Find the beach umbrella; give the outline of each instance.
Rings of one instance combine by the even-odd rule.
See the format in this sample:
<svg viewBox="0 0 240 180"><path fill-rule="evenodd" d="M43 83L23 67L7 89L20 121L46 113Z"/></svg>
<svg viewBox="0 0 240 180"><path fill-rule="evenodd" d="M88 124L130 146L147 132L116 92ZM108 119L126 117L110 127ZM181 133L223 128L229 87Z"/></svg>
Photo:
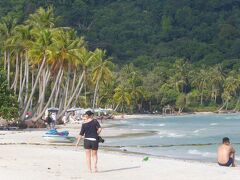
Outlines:
<svg viewBox="0 0 240 180"><path fill-rule="evenodd" d="M59 108L51 107L47 109L49 112L55 112L59 111Z"/></svg>

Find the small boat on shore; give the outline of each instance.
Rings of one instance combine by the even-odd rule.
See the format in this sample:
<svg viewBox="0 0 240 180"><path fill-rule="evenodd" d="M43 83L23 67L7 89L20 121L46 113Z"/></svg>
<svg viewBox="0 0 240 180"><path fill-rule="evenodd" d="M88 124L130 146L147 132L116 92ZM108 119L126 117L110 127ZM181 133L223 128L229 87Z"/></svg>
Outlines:
<svg viewBox="0 0 240 180"><path fill-rule="evenodd" d="M70 132L66 131L59 132L55 129L52 129L50 130L43 135L43 137L46 141L54 143L73 143L76 139L75 137L69 136L68 137L69 133Z"/></svg>
<svg viewBox="0 0 240 180"><path fill-rule="evenodd" d="M76 139L75 137L69 136L53 135L45 134L47 135L43 135L44 140L45 140L52 143L73 143Z"/></svg>

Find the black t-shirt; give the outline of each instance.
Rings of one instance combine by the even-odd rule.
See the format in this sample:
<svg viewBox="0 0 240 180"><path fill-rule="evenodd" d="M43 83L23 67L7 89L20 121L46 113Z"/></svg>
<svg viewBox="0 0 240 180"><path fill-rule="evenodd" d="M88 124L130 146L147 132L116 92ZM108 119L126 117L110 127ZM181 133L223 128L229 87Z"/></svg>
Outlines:
<svg viewBox="0 0 240 180"><path fill-rule="evenodd" d="M80 134L81 136L85 136L85 138L93 138L97 139L98 136L97 131L100 127L101 127L98 121L97 120L93 120L87 123L83 123L81 129Z"/></svg>

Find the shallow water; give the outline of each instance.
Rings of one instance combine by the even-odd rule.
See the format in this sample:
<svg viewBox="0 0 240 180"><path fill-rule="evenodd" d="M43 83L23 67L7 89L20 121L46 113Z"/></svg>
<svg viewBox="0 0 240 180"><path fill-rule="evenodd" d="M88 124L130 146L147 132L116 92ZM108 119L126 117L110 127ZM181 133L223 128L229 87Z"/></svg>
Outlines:
<svg viewBox="0 0 240 180"><path fill-rule="evenodd" d="M173 158L190 159L212 162L216 162L216 151L217 147L221 142L222 138L226 136L230 138L233 145L238 153L240 150L240 114L213 114L209 115L196 115L174 116L154 116L145 118L133 119L118 121L112 121L112 123L119 125L114 128L130 130L129 132L142 130L147 131L155 131L151 136L132 136L120 138L107 138L105 145L112 146L122 146L122 149L132 152L144 153L152 155L169 157ZM240 160L240 156L237 155L237 160Z"/></svg>

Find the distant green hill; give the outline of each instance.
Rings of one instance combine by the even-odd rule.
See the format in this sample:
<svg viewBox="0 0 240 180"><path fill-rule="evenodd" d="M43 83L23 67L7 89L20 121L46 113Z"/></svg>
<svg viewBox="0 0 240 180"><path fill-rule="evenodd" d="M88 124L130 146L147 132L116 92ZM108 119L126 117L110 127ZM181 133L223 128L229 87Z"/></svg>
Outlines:
<svg viewBox="0 0 240 180"><path fill-rule="evenodd" d="M113 56L116 63L123 63L132 62L136 65L144 67L160 61L168 61L177 57L185 58L194 63L197 62L211 64L215 64L224 60L234 62L239 58L240 52L240 0L142 0L0 0L0 17L10 14L18 17L19 21L23 21L28 14L33 12L40 6L46 7L52 4L55 8L56 14L61 17L58 24L75 27L79 33L83 35L88 42L90 49L98 47L107 49L109 55Z"/></svg>

